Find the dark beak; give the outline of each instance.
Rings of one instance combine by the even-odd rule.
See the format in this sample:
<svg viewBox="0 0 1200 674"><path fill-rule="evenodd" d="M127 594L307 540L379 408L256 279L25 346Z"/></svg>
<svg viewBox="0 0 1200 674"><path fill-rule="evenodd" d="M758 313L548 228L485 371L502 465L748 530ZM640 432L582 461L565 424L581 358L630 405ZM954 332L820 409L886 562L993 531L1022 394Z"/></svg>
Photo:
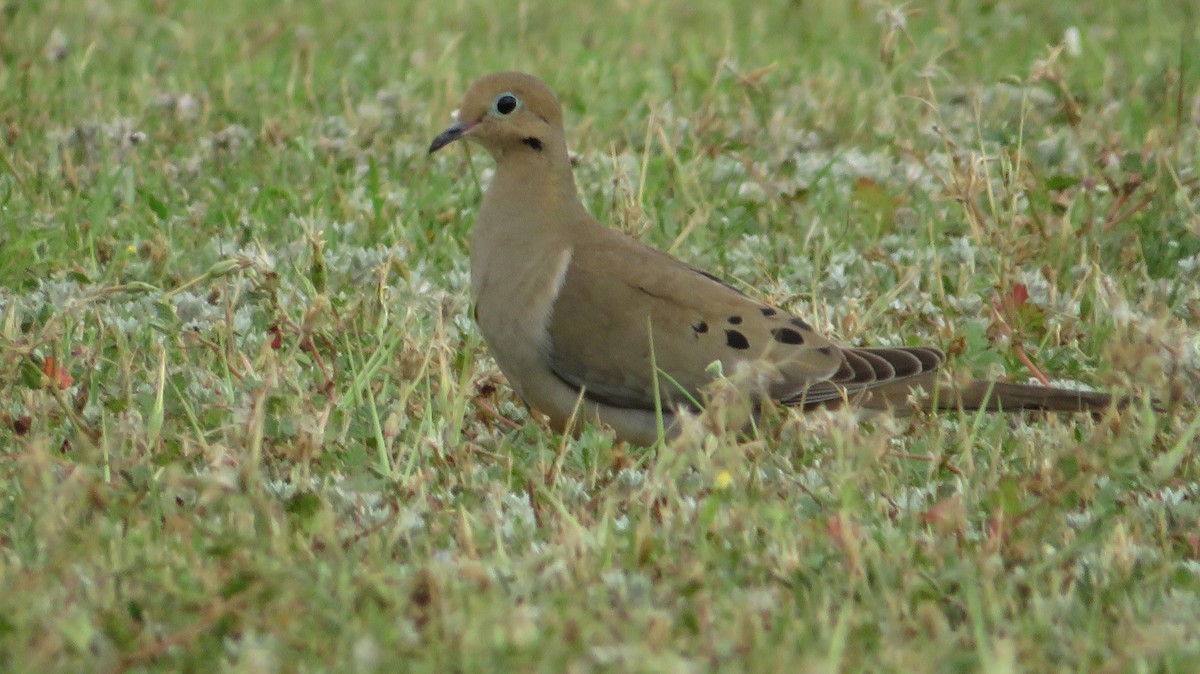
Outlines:
<svg viewBox="0 0 1200 674"><path fill-rule="evenodd" d="M456 122L434 138L427 153L432 154L443 147L461 138L471 128L478 124L478 121L470 122Z"/></svg>

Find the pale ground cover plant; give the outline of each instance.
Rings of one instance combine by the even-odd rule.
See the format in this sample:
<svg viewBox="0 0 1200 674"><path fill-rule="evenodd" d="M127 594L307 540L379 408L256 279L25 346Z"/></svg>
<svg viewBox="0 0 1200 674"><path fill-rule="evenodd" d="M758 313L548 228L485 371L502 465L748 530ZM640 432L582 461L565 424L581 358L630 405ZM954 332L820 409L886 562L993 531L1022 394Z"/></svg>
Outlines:
<svg viewBox="0 0 1200 674"><path fill-rule="evenodd" d="M1195 9L1188 3L880 2L627 2L566 10L520 2L158 3L0 1L0 575L0 660L8 671L1182 671L1200 667L1200 488L1197 475L1197 370L1200 366L1200 86ZM938 343L962 372L1086 386L1160 398L1162 412L1141 404L1109 418L953 416L860 420L842 413L772 414L747 438L730 432L743 410L727 388L678 442L646 450L617 444L600 428L561 439L512 397L469 319L467 232L491 166L481 152L424 154L469 81L500 67L536 71L562 95L584 200L597 216L788 307L848 343Z"/></svg>

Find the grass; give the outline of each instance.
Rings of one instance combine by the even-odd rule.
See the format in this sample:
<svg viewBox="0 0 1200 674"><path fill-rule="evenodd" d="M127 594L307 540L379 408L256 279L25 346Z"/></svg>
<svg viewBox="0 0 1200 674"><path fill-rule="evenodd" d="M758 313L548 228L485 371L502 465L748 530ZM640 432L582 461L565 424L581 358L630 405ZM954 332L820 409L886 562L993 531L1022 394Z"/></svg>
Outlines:
<svg viewBox="0 0 1200 674"><path fill-rule="evenodd" d="M1200 356L1200 70L1196 11L1190 3L911 2L627 2L570 10L513 2L6 2L0 13L0 557L0 657L9 671L953 671L1192 672L1200 665L1200 425L1196 410ZM424 153L471 79L501 67L536 71L562 95L585 202L597 216L789 307L847 343L935 343L953 354L958 371L1030 379L1021 352L1058 380L1180 402L1159 414L1142 405L1105 419L946 416L861 423L842 415L781 415L747 439L719 432L648 450L617 444L601 429L563 440L515 401L469 320L467 239L489 163L479 152Z"/></svg>

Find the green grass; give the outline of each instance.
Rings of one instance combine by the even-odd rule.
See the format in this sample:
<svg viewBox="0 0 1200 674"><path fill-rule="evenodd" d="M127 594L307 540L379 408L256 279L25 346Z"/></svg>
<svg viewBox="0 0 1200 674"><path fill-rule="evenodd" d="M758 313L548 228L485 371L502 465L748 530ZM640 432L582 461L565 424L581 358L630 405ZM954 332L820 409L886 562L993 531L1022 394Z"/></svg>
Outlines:
<svg viewBox="0 0 1200 674"><path fill-rule="evenodd" d="M1192 672L1200 668L1200 425L1196 410L1200 360L1200 37L1194 3L912 2L894 8L870 2L624 2L576 10L518 2L1 2L0 15L0 660L7 671L664 671L935 671ZM617 444L598 428L564 441L515 401L469 320L467 239L489 161L479 150L424 154L471 79L508 67L536 72L562 95L585 202L598 217L744 285L850 343L935 343L953 354L957 371L1029 379L1020 348L1055 379L1182 403L1158 414L1142 406L1105 420L951 415L903 420L781 414L748 439L719 434L647 450ZM1056 49L1076 29L1079 48ZM1028 302L1003 304L1024 286Z"/></svg>

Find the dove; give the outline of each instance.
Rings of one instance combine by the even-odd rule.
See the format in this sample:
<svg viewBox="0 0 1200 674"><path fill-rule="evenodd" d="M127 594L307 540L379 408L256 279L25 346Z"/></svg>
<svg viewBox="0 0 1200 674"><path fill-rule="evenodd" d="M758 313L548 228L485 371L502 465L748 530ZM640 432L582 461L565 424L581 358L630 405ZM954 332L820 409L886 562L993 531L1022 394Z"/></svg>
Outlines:
<svg viewBox="0 0 1200 674"><path fill-rule="evenodd" d="M492 355L511 387L528 405L546 415L556 431L577 433L585 422L610 426L618 438L645 447L680 433L679 414L697 411L716 373L756 372L746 393L758 408L771 402L800 408L845 405L904 414L914 409L1081 412L1100 413L1115 405L1112 396L1104 393L979 380L960 385L943 375L944 352L933 346L867 348L840 345L820 333L800 317L751 297L719 278L602 224L587 211L577 194L559 100L541 79L521 72L497 72L478 79L466 91L454 122L432 140L429 155L462 138L481 146L495 162L495 171L480 204L470 240L470 282L476 323Z"/></svg>

